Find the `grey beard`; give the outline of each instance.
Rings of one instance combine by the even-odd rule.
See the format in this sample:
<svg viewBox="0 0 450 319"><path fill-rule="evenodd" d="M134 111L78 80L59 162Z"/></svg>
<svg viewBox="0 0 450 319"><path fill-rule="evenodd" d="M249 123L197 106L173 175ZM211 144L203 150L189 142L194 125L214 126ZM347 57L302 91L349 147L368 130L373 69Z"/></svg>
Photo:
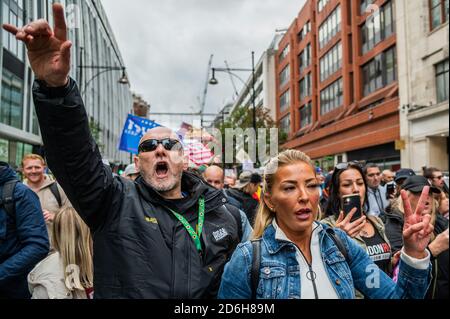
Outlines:
<svg viewBox="0 0 450 319"><path fill-rule="evenodd" d="M152 187L152 188L158 192L162 193L171 191L175 189L177 187L178 183L181 183L181 177L182 173L177 176L176 175L172 175L172 176L174 179L173 183L169 183L171 184L165 186L163 185L157 185L157 184L153 182L151 178L147 178L144 176L143 176L146 183Z"/></svg>

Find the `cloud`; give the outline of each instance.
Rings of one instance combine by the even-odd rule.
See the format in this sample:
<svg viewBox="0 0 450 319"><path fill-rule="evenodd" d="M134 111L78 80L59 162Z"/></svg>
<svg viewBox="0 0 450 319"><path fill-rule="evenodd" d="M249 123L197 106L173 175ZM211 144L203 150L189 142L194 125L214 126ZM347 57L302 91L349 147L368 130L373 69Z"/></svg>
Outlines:
<svg viewBox="0 0 450 319"><path fill-rule="evenodd" d="M205 85L209 55L214 54L213 66L224 67L224 60L228 60L230 67L251 68L251 51L255 51L256 61L272 41L276 29L288 27L297 15L305 0L130 0L126 3L122 0L107 0L102 2L117 40L129 74L133 91L143 96L152 106L152 112L190 112L199 110L198 98L202 96ZM214 113L221 109L226 102L231 100L233 93L231 82L225 73L217 76L221 84L216 87L209 87L205 112ZM242 72L241 77L245 79L250 75Z"/></svg>

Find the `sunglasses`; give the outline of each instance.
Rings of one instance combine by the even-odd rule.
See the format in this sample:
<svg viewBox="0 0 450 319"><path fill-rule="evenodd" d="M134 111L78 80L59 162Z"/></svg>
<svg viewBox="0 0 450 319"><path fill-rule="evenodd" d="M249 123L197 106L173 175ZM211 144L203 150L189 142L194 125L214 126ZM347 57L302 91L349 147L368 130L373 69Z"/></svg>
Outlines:
<svg viewBox="0 0 450 319"><path fill-rule="evenodd" d="M161 144L164 148L165 149L169 151L178 151L182 149L182 145L180 141L168 138L160 140L156 139L150 139L145 141L140 144L138 149L139 153L141 153L152 152L156 150L159 144Z"/></svg>
<svg viewBox="0 0 450 319"><path fill-rule="evenodd" d="M352 166L357 166L361 168L364 166L364 163L356 161L350 161L352 162L348 162L340 163L335 166L335 170L345 170Z"/></svg>

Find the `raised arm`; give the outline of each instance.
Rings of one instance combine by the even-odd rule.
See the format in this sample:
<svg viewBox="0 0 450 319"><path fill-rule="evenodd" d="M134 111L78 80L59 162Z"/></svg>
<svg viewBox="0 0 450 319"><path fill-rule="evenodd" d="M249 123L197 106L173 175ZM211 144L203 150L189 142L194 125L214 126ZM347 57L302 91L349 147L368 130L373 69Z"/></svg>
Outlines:
<svg viewBox="0 0 450 319"><path fill-rule="evenodd" d="M67 195L70 201L88 225L95 230L107 220L108 214L114 214L114 206L120 205L121 196L117 189L121 184L114 181L110 170L103 165L101 156L97 146L90 132L88 117L76 84L69 76L70 68L70 54L71 42L67 40L67 29L65 21L63 7L59 4L53 4L53 12L55 24L53 31L46 20L37 20L21 28L10 25L3 25L4 29L15 35L17 39L25 43L30 63L36 78L33 90L33 95L49 166Z"/></svg>

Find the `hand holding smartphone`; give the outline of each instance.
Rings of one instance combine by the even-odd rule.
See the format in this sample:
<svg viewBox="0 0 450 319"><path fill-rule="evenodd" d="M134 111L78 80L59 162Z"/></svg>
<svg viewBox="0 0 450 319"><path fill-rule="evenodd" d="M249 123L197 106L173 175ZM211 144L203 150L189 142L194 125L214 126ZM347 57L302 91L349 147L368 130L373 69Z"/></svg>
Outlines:
<svg viewBox="0 0 450 319"><path fill-rule="evenodd" d="M386 185L386 197L388 200L392 198L394 195L396 191L396 187L395 182L391 182L387 184Z"/></svg>

